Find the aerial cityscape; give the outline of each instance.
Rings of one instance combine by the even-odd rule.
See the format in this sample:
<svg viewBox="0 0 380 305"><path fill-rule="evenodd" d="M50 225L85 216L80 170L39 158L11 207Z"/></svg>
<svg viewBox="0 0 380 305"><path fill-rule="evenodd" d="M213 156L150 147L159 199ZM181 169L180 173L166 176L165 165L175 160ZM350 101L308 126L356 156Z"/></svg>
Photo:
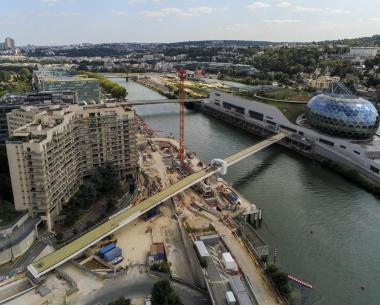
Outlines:
<svg viewBox="0 0 380 305"><path fill-rule="evenodd" d="M370 0L360 4L351 0L334 3L324 0L312 5L304 0L229 1L225 0L108 0L4 0L1 5L0 66L0 304L19 305L195 305L380 305L380 116L380 3Z"/></svg>

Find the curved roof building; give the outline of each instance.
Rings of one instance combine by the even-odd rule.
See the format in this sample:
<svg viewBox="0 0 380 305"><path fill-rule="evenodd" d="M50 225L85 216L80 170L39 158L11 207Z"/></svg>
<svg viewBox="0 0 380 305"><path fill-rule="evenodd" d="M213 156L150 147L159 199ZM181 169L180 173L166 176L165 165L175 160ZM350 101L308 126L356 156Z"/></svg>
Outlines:
<svg viewBox="0 0 380 305"><path fill-rule="evenodd" d="M321 94L312 98L307 105L307 111L306 113L309 124L313 127L334 136L353 139L369 139L375 134L379 126L379 116L377 111L372 103L364 99L352 95L330 94Z"/></svg>

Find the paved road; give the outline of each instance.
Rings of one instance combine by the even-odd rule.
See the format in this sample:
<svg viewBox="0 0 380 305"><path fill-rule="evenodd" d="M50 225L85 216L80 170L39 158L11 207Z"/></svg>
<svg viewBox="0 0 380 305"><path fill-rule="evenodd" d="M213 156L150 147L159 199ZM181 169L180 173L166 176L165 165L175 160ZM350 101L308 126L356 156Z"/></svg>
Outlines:
<svg viewBox="0 0 380 305"><path fill-rule="evenodd" d="M78 304L89 305L106 304L118 298L123 296L127 298L145 298L151 294L152 287L158 278L144 274L138 274L140 275L129 276L118 279L104 281L106 282L103 287L85 296L74 297L68 300L67 304L70 305ZM184 305L209 305L208 297L196 291L184 286L177 284L173 284L173 287L180 297Z"/></svg>
<svg viewBox="0 0 380 305"><path fill-rule="evenodd" d="M35 244L12 265L8 265L8 264L3 267L0 268L0 275L4 275L8 274L14 270L20 268L21 268L26 271L26 268L42 251L46 246L46 244L38 240Z"/></svg>

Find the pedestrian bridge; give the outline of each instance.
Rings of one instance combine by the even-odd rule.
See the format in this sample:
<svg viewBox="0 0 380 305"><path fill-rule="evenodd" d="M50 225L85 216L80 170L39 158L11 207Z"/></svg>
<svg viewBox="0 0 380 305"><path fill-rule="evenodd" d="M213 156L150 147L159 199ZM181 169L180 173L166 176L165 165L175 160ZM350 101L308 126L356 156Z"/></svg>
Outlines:
<svg viewBox="0 0 380 305"><path fill-rule="evenodd" d="M134 206L123 210L110 217L109 220L81 236L68 244L57 250L34 262L27 267L28 271L36 278L40 277L71 259L109 235L141 216L151 209L192 186L220 171L220 167L214 166L209 166L204 169L186 177L174 184L164 189L151 197L146 199ZM287 134L280 132L272 137L228 157L224 160L228 167L287 137Z"/></svg>

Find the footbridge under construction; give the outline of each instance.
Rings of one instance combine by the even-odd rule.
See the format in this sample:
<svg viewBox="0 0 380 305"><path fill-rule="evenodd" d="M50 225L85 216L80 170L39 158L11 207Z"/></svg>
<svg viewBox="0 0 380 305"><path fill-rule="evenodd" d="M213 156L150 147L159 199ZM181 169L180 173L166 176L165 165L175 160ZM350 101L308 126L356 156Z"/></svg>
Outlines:
<svg viewBox="0 0 380 305"><path fill-rule="evenodd" d="M122 210L110 217L107 221L81 236L75 240L34 262L27 267L28 271L36 278L40 277L71 259L109 235L128 224L137 218L141 216L151 209L196 184L220 171L221 167L210 165L204 169L190 175L130 208ZM242 160L287 137L288 134L280 132L275 135L265 140L228 157L224 161L228 167Z"/></svg>

